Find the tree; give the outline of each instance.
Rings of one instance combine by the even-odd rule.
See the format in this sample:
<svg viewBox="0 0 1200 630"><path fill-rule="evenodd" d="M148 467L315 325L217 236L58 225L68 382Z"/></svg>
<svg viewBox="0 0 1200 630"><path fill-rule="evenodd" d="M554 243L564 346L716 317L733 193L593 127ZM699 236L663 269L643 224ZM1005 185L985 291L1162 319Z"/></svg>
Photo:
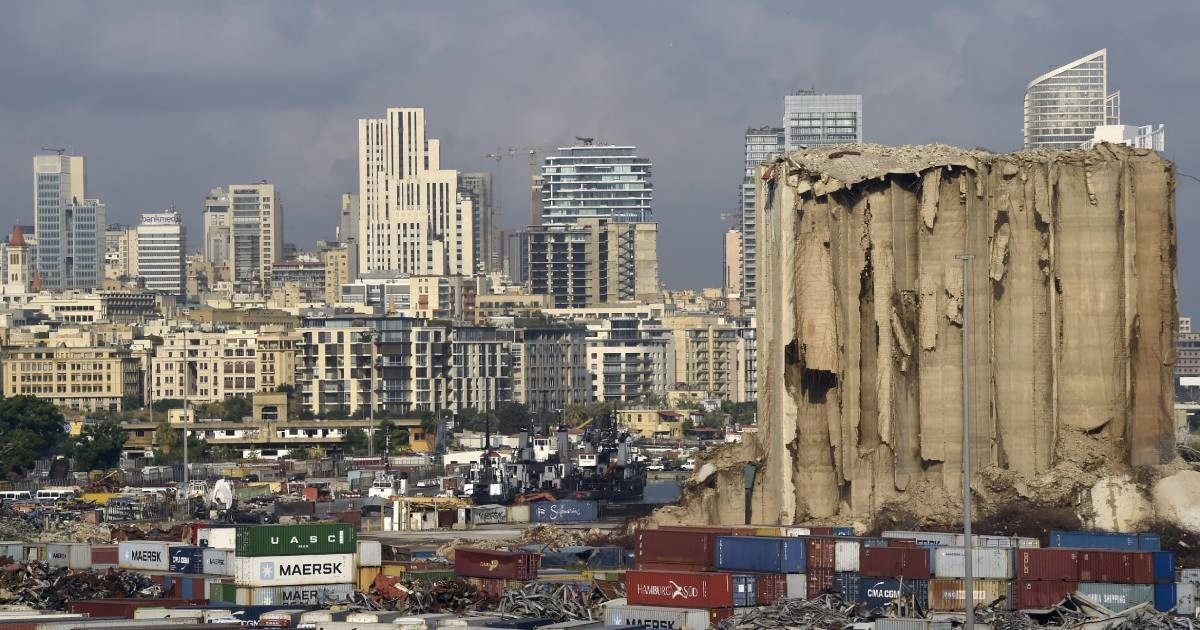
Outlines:
<svg viewBox="0 0 1200 630"><path fill-rule="evenodd" d="M349 456L362 455L366 453L368 449L367 447L368 439L366 431L359 428L350 428L345 434L342 441L342 447L344 454Z"/></svg>
<svg viewBox="0 0 1200 630"><path fill-rule="evenodd" d="M120 423L115 420L109 419L98 423L86 425L78 436L73 436L67 440L66 452L75 459L76 470L91 470L112 468L118 464L122 450L126 440L126 435Z"/></svg>
<svg viewBox="0 0 1200 630"><path fill-rule="evenodd" d="M184 405L183 401L180 399L161 399L153 401L151 407L154 412L162 413L174 409L182 409Z"/></svg>
<svg viewBox="0 0 1200 630"><path fill-rule="evenodd" d="M155 463L161 465L167 464L182 463L183 459L183 428L172 427L167 422L163 421L158 423L155 433L155 445L153 452ZM210 461L211 451L211 445L205 440L195 435L188 435L188 450L189 462L201 462Z"/></svg>
<svg viewBox="0 0 1200 630"><path fill-rule="evenodd" d="M408 431L395 425L391 420L385 419L376 427L374 435L374 452L379 455L391 455L405 450L408 445Z"/></svg>
<svg viewBox="0 0 1200 630"><path fill-rule="evenodd" d="M518 432L524 427L530 426L533 416L526 405L518 403L506 402L499 404L494 412L495 421L491 424L493 432L508 434Z"/></svg>
<svg viewBox="0 0 1200 630"><path fill-rule="evenodd" d="M225 400L222 419L226 421L240 422L245 417L252 415L252 403L250 397L238 396L234 396Z"/></svg>
<svg viewBox="0 0 1200 630"><path fill-rule="evenodd" d="M54 453L64 442L66 434L64 417L52 403L30 396L18 396L0 399L0 465L6 471L25 471L32 467L36 460Z"/></svg>

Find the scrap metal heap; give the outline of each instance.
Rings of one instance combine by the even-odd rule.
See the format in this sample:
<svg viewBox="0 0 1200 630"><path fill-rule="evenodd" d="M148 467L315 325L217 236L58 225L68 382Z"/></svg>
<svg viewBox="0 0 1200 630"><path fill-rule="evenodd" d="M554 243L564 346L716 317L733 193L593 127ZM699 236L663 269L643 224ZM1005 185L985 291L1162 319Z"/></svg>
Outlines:
<svg viewBox="0 0 1200 630"><path fill-rule="evenodd" d="M979 475L972 481L984 507L1015 501L1072 507L1087 513L1086 494L1101 477L1174 460L1171 372L1177 311L1173 165L1154 151L1104 144L1089 150L1025 151L1006 155L939 145L911 147L849 145L797 151L760 167L758 194L760 276L757 311L760 340L757 441L717 452L700 479L710 486L685 493L683 507L667 511L660 521L736 523L743 519L743 463L756 464L752 509L754 522L790 524L809 519L864 520L889 503L900 502L918 514L954 523L961 499L964 340L968 343L971 459ZM961 256L970 255L964 278Z"/></svg>
<svg viewBox="0 0 1200 630"><path fill-rule="evenodd" d="M66 611L68 602L79 600L136 597L147 598L159 598L163 596L162 589L147 576L136 572L113 569L97 571L75 571L62 567L50 567L45 562L33 561L24 563L11 563L0 569L0 605L26 605L38 610Z"/></svg>

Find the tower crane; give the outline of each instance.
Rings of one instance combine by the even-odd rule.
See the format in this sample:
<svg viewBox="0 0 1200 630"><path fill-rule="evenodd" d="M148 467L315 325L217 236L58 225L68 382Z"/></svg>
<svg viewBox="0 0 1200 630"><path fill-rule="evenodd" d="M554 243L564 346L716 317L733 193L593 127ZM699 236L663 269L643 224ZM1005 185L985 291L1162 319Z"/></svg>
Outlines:
<svg viewBox="0 0 1200 630"><path fill-rule="evenodd" d="M543 148L537 145L525 147L510 147L506 149L499 149L484 156L488 159L494 160L496 164L493 174L493 212L495 216L500 216L500 167L502 160L506 157L514 157L522 153L527 154L530 171L531 199L531 224L539 224L541 215L540 202L540 177L538 165L538 157Z"/></svg>
<svg viewBox="0 0 1200 630"><path fill-rule="evenodd" d="M40 151L53 152L60 156L64 154L66 150L65 148L56 148L40 147Z"/></svg>

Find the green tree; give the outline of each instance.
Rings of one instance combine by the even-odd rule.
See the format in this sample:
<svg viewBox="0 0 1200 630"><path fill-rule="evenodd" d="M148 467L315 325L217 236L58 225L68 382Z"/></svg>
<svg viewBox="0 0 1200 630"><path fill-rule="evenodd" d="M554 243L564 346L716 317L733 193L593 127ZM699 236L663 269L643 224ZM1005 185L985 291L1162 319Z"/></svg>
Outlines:
<svg viewBox="0 0 1200 630"><path fill-rule="evenodd" d="M241 421L245 417L252 415L252 401L250 397L238 396L234 396L225 400L222 419L226 421L232 421L236 422Z"/></svg>
<svg viewBox="0 0 1200 630"><path fill-rule="evenodd" d="M118 464L122 450L126 440L126 435L120 423L112 418L98 423L86 425L78 436L73 436L67 440L66 451L75 461L76 470L91 470L112 468Z"/></svg>
<svg viewBox="0 0 1200 630"><path fill-rule="evenodd" d="M493 414L495 419L492 424L492 431L507 434L518 432L523 427L530 426L534 416L524 404L508 402L499 403ZM551 422L557 422L556 418Z"/></svg>
<svg viewBox="0 0 1200 630"><path fill-rule="evenodd" d="M374 442L374 452L378 455L393 455L403 451L408 448L408 431L395 425L391 420L385 419L375 427Z"/></svg>
<svg viewBox="0 0 1200 630"><path fill-rule="evenodd" d="M52 403L30 396L18 396L0 399L0 465L6 471L24 471L30 468L36 460L56 452L65 440L66 434L64 417Z"/></svg>
<svg viewBox="0 0 1200 630"><path fill-rule="evenodd" d="M151 407L154 412L162 413L174 409L182 409L184 405L183 401L180 399L161 399L153 401Z"/></svg>
<svg viewBox="0 0 1200 630"><path fill-rule="evenodd" d="M160 465L182 463L183 459L183 428L172 427L167 422L163 421L158 423L155 433L155 445L153 451L155 463ZM189 462L205 462L210 460L211 445L205 440L195 435L188 435L188 454Z"/></svg>
<svg viewBox="0 0 1200 630"><path fill-rule="evenodd" d="M365 455L367 451L368 438L365 430L358 428L352 428L347 431L342 441L342 448L345 455L350 456Z"/></svg>

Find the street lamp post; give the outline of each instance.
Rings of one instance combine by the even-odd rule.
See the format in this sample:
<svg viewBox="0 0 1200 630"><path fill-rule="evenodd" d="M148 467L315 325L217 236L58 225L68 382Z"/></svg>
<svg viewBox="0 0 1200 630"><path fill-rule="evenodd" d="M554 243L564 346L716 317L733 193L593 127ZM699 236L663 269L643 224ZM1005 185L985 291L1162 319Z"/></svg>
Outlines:
<svg viewBox="0 0 1200 630"><path fill-rule="evenodd" d="M970 429L970 387L969 368L970 356L969 333L969 303L968 280L969 262L974 256L966 254L957 257L962 261L962 424L963 510L964 550L964 578L965 630L974 630L974 612L975 606L973 576L973 544L972 535Z"/></svg>

